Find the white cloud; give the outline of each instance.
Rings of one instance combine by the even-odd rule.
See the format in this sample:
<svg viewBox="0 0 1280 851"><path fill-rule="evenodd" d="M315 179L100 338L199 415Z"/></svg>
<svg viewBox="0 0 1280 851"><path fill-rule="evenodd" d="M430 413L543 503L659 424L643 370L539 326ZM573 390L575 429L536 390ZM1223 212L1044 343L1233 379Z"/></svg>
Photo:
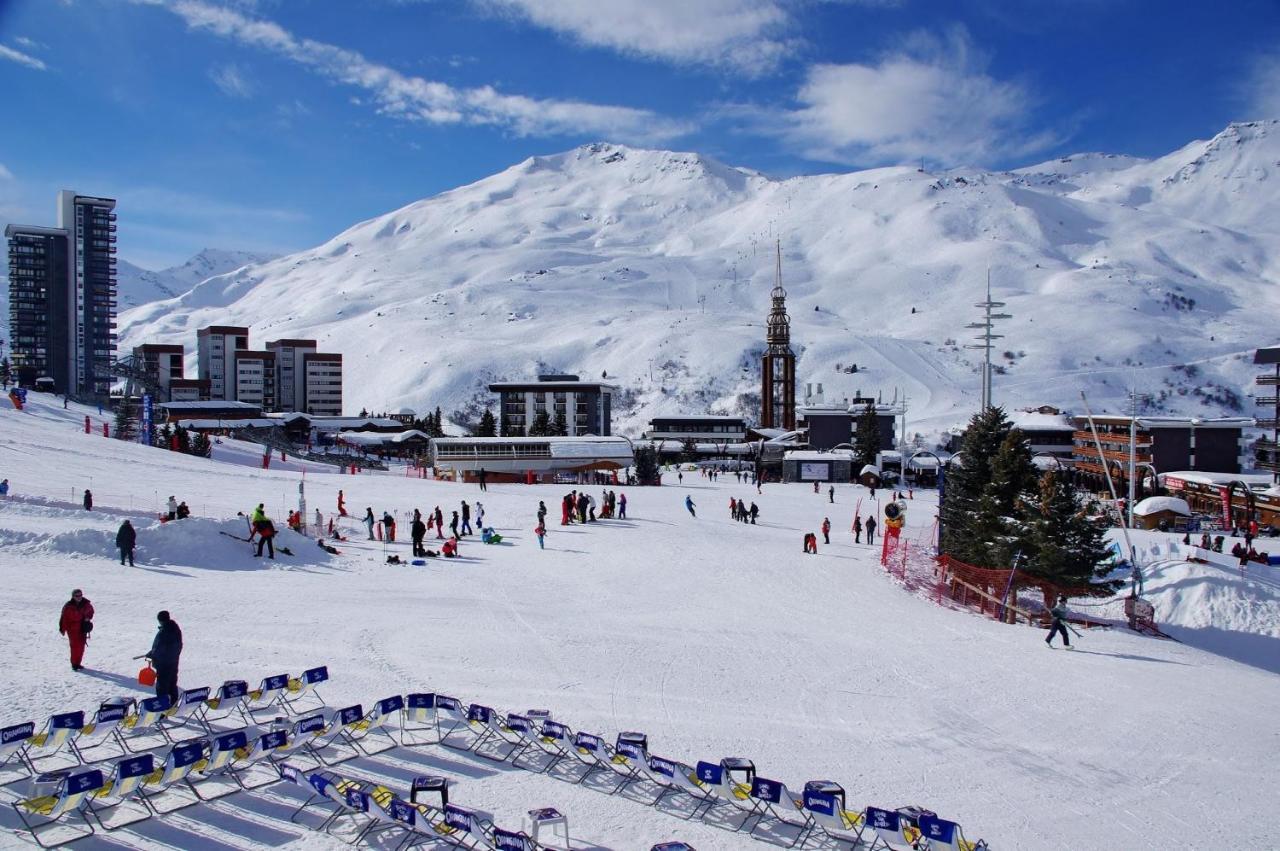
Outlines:
<svg viewBox="0 0 1280 851"><path fill-rule="evenodd" d="M22 36L14 36L14 42L23 47L33 50L38 50L45 49L45 45L28 37Z"/></svg>
<svg viewBox="0 0 1280 851"><path fill-rule="evenodd" d="M625 54L654 58L681 64L706 64L728 66L744 71L762 73L772 70L797 44L789 35L794 22L783 0L554 0L473 0L478 6L510 14L545 28L572 36L585 44L612 49Z"/></svg>
<svg viewBox="0 0 1280 851"><path fill-rule="evenodd" d="M210 69L209 74L210 78L219 89L227 96L238 98L247 98L251 96L253 91L253 86L243 72L234 64L220 65Z"/></svg>
<svg viewBox="0 0 1280 851"><path fill-rule="evenodd" d="M12 180L14 176L1 162L0 165L0 180Z"/></svg>
<svg viewBox="0 0 1280 851"><path fill-rule="evenodd" d="M1280 52L1256 60L1245 86L1244 94L1247 107L1250 111L1248 118L1255 119L1273 119L1280 118Z"/></svg>
<svg viewBox="0 0 1280 851"><path fill-rule="evenodd" d="M874 64L824 64L811 67L797 95L797 109L755 114L759 130L780 136L811 159L860 165L912 161L923 157L946 164L979 163L1042 149L1058 140L1051 135L1027 133L1026 121L1035 99L1024 84L999 80L986 73L984 60L963 28L955 28L942 39L919 32Z"/></svg>
<svg viewBox="0 0 1280 851"><path fill-rule="evenodd" d="M4 45L0 45L0 59L12 61L30 68L41 71L47 70L46 64L39 59Z"/></svg>
<svg viewBox="0 0 1280 851"><path fill-rule="evenodd" d="M690 132L691 127L644 109L503 94L490 87L462 88L402 73L342 47L296 36L272 21L250 18L233 9L193 0L133 0L138 3L160 6L181 17L189 27L275 53L333 80L366 91L382 114L436 124L489 124L505 127L521 135L593 134L644 142L661 141Z"/></svg>

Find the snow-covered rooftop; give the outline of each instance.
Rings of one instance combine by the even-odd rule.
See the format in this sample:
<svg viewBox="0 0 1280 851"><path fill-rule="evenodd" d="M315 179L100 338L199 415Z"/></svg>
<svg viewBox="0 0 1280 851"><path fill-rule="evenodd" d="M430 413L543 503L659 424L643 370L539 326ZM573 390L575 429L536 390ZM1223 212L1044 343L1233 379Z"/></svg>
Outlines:
<svg viewBox="0 0 1280 851"><path fill-rule="evenodd" d="M1143 499L1134 505L1134 515L1145 516L1167 511L1190 517L1192 512L1186 501L1180 498L1165 496L1154 496Z"/></svg>

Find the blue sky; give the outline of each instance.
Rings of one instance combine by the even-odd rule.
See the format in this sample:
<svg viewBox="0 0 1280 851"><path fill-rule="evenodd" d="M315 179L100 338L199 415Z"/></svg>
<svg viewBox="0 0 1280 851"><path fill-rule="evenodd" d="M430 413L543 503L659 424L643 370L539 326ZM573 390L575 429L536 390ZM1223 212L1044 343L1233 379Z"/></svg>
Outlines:
<svg viewBox="0 0 1280 851"><path fill-rule="evenodd" d="M358 221L493 173L523 159L598 140L699 152L779 176L910 162L1008 167L1090 149L1155 157L1217 132L1230 121L1280 116L1280 4L1273 0L1230 0L1221 4L1168 0L427 0L0 0L0 89L7 105L0 135L0 222L53 223L53 194L62 187L119 198L121 256L151 269L177 263L206 246L284 252L317 244Z"/></svg>

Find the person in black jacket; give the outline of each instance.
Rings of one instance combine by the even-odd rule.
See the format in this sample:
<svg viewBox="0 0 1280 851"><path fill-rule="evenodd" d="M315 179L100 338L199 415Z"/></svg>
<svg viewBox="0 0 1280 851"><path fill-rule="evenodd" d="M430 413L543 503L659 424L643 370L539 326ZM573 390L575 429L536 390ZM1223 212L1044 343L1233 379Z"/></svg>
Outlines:
<svg viewBox="0 0 1280 851"><path fill-rule="evenodd" d="M415 510L415 515L411 525L412 553L414 557L425 557L425 550L423 542L426 534L426 525L422 520L419 512Z"/></svg>
<svg viewBox="0 0 1280 851"><path fill-rule="evenodd" d="M170 706L176 705L179 699L178 682L179 659L183 646L182 633L179 626L165 609L156 614L159 625L151 650L146 654L156 671L155 691L157 696L168 696L171 701Z"/></svg>
<svg viewBox="0 0 1280 851"><path fill-rule="evenodd" d="M125 518L117 533L116 544L120 551L120 562L123 567L126 557L130 566L134 566L134 551L136 543L136 531L129 520Z"/></svg>

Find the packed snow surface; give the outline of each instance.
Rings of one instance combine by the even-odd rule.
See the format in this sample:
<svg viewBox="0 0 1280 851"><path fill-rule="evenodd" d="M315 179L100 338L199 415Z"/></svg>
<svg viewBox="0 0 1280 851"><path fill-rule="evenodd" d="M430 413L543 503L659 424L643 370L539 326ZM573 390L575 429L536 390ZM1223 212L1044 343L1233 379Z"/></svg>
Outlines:
<svg viewBox="0 0 1280 851"><path fill-rule="evenodd" d="M121 344L194 342L196 329L212 323L250 326L253 346L278 337L309 337L344 356L344 402L350 410L442 409L454 423L473 422L492 400L485 384L563 370L620 385L612 407L617 432L637 435L652 415L711 413L757 416L760 360L774 277L774 242L779 239L799 388L821 381L827 401L862 393L909 398L908 432L932 436L965 423L978 401L980 353L966 349L990 271L993 296L1013 318L998 321L993 399L1009 407L1052 405L1078 412L1081 388L1097 412L1118 410L1133 381L1154 400L1147 412L1211 416L1247 412L1254 348L1275 343L1274 310L1280 266L1280 122L1232 124L1217 135L1153 160L1087 154L1007 172L894 168L776 180L692 154L597 144L524 161L494 175L356 225L317 247L206 280L184 295L121 313Z"/></svg>
<svg viewBox="0 0 1280 851"><path fill-rule="evenodd" d="M862 486L836 485L834 505L807 485L766 485L761 494L728 476L713 484L692 471L660 488L625 488L629 518L561 528L557 500L572 486L461 485L392 474L305 474L308 514L334 515L339 487L353 516L339 522L350 539L333 558L298 538L294 558L254 559L245 544L219 533L243 529L238 513L263 502L277 523L295 506L303 474L188 457L81 433L84 410L34 394L31 410L0 412L0 473L14 488L0 507L0 577L4 581L0 725L44 719L57 710L87 709L113 694L135 694L136 656L150 647L157 609L169 609L185 633L180 684L191 688L328 664L331 680L321 692L331 705L364 704L395 693L436 690L505 710L548 709L570 726L612 739L619 730L645 731L653 753L690 762L736 756L752 758L760 774L800 788L807 779L834 779L847 789L851 806L919 804L956 821L997 848L1129 849L1181 847L1269 847L1280 764L1275 725L1280 679L1264 661L1280 657L1275 586L1208 568L1152 575L1158 620L1178 622L1179 644L1111 629L1085 632L1072 651L1046 649L1043 631L999 624L909 593L884 573L875 548L854 544L847 531L856 510L866 517L876 505ZM656 841L683 839L701 850L760 847L742 835L621 796L430 747L344 763L338 772L384 782L403 792L415 774L447 774L454 782L450 800L492 812L500 825L518 827L525 810L552 805L568 815L576 848L648 849ZM80 848L344 848L287 820L300 796L280 784L146 822ZM367 507L397 514L403 538L411 509L442 507L447 521L462 500L483 502L486 522L504 535L502 546L464 539L460 561L430 559L426 566L390 565L356 520ZM56 623L61 605L78 586L98 609L84 673L72 673ZM1250 630L1251 652L1220 655L1197 645L1206 630ZM124 516L138 525L138 567L120 567L111 534ZM933 495L918 490L909 512L908 534L928 537ZM800 538L826 518L832 519L833 542L803 556ZM156 518L169 494L189 503L195 518L161 525ZM730 521L729 497L757 502L759 526ZM551 508L547 550L539 550L532 533L538 499ZM1174 537L1148 534L1143 551L1172 552ZM28 848L27 840L5 832L0 847ZM410 546L401 539L384 550L407 560ZM96 495L92 513L78 506L84 487ZM17 825L11 807L2 808L0 825Z"/></svg>

